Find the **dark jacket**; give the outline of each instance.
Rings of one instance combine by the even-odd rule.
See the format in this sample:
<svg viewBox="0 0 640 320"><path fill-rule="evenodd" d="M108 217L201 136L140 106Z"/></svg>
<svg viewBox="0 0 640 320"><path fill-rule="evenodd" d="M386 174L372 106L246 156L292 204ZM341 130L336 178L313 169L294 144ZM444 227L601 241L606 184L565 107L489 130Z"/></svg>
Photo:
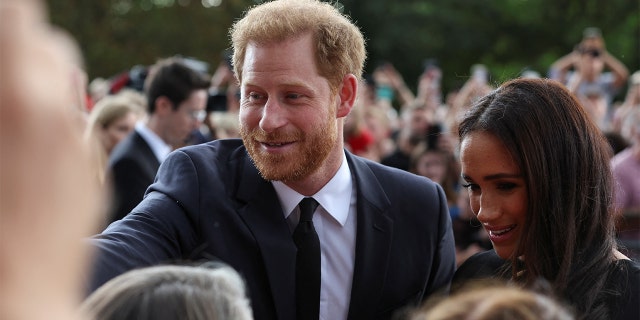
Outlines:
<svg viewBox="0 0 640 320"><path fill-rule="evenodd" d="M108 218L109 222L115 221L121 219L130 212L141 201L146 190L153 181L159 167L160 163L148 144L138 132L134 130L114 148L108 162L108 175L113 184L113 199Z"/></svg>

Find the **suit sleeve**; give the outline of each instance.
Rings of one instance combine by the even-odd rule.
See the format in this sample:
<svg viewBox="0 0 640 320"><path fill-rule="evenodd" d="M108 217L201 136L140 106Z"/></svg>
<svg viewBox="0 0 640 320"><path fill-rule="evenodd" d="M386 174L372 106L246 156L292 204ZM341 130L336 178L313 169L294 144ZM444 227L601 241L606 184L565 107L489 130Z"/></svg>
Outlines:
<svg viewBox="0 0 640 320"><path fill-rule="evenodd" d="M187 259L196 244L196 210L198 202L198 184L196 171L189 157L178 151L168 158L159 169L156 182L152 185L142 201L124 219L114 222L102 232L88 241L97 248L91 278L89 282L89 293L113 277L132 269L151 265L174 262Z"/></svg>
<svg viewBox="0 0 640 320"><path fill-rule="evenodd" d="M431 272L425 294L425 298L433 293L437 293L441 291L448 293L455 270L455 246L452 225L448 209L447 202L444 192L440 186L436 185L437 194L439 199L438 203L439 207L438 222L438 242L434 256Z"/></svg>

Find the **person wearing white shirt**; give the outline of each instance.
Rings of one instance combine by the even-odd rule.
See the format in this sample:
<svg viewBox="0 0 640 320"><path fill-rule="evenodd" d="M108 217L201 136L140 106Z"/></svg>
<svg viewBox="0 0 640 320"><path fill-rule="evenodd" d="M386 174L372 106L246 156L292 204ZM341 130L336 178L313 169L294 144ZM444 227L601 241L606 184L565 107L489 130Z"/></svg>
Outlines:
<svg viewBox="0 0 640 320"><path fill-rule="evenodd" d="M147 101L147 118L136 125L135 130L116 146L109 158L107 177L112 183L113 196L107 219L107 223L121 219L126 215L142 200L145 190L153 181L160 164L172 150L184 145L193 131L201 126L204 119L206 102L208 97L207 89L210 83L204 74L189 67L178 58L169 58L160 61L151 68L145 83L145 93Z"/></svg>

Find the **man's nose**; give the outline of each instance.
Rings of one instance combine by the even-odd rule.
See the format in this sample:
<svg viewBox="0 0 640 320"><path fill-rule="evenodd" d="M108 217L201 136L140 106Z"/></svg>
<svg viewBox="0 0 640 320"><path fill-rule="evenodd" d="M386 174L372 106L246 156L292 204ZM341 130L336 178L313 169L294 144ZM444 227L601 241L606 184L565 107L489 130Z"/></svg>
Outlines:
<svg viewBox="0 0 640 320"><path fill-rule="evenodd" d="M286 109L282 105L278 99L269 97L264 107L262 112L262 116L259 124L261 129L267 132L271 132L285 125L286 123Z"/></svg>

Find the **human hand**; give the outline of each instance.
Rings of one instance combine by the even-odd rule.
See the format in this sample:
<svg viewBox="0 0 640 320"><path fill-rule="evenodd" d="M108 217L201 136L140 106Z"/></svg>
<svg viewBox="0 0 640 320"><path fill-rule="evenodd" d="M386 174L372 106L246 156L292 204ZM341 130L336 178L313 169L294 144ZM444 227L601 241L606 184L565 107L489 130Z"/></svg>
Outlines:
<svg viewBox="0 0 640 320"><path fill-rule="evenodd" d="M423 101L427 101L429 97L431 97L435 94L439 94L441 77L441 73L440 69L436 68L429 69L431 70L426 70L420 75L418 83L417 98Z"/></svg>
<svg viewBox="0 0 640 320"><path fill-rule="evenodd" d="M405 87L406 87L405 81L404 80L401 74L395 68L391 63L388 63L383 66L382 70L388 80L393 88L397 90L399 90Z"/></svg>

